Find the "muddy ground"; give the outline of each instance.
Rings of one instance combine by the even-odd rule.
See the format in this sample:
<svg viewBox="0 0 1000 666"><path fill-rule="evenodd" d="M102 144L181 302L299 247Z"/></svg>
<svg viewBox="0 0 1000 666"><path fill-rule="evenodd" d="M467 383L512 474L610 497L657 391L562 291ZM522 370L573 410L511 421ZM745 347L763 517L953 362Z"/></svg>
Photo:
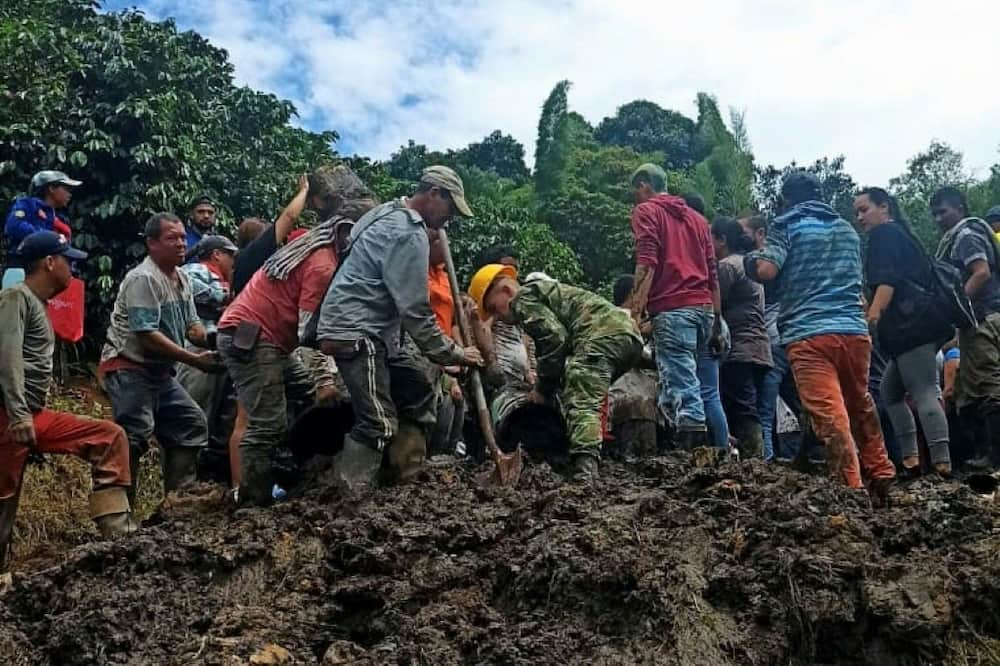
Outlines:
<svg viewBox="0 0 1000 666"><path fill-rule="evenodd" d="M473 468L457 463L434 463L423 484L379 490L359 503L347 502L321 482L292 495L291 500L267 510L238 510L223 503L221 491L207 487L172 499L134 539L86 544L69 551L59 565L31 573L22 570L0 595L0 664L473 663L856 664L999 663L1000 653L1000 506L957 481L919 480L895 493L890 508L873 511L866 497L821 478L754 461L694 469L682 453L633 465L607 463L601 483L593 489L570 485L546 466L529 467L516 490L478 488Z"/></svg>

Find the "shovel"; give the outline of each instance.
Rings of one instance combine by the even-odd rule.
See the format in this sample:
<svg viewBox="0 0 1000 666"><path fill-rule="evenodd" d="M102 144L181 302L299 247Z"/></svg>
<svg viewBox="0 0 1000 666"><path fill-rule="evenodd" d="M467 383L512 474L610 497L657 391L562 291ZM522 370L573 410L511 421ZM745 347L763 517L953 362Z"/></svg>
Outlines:
<svg viewBox="0 0 1000 666"><path fill-rule="evenodd" d="M484 485L515 486L519 480L523 467L523 459L520 444L512 454L504 454L497 445L492 426L489 408L487 404L478 368L472 367L470 373L472 390L480 426L487 448L494 463L494 470L480 476L479 481ZM464 348L472 338L461 299L461 293L445 229L439 229L439 237L443 251L458 322L460 342Z"/></svg>

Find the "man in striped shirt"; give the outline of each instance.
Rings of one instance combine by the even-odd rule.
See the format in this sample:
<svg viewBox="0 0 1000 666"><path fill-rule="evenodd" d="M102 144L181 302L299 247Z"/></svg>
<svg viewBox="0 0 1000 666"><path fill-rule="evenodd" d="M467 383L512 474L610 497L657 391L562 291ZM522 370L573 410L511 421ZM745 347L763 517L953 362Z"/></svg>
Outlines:
<svg viewBox="0 0 1000 666"><path fill-rule="evenodd" d="M764 248L745 256L747 274L761 281L774 281L780 300L779 332L788 355L804 407L811 419L816 433L825 446L830 473L850 487L862 488L861 471L870 479L869 490L876 496L882 496L896 474L887 454L877 412L868 388L871 343L862 307L862 261L858 234L822 199L820 182L808 172L798 171L787 175L781 190L786 209L771 225ZM851 432L859 436L856 443Z"/></svg>

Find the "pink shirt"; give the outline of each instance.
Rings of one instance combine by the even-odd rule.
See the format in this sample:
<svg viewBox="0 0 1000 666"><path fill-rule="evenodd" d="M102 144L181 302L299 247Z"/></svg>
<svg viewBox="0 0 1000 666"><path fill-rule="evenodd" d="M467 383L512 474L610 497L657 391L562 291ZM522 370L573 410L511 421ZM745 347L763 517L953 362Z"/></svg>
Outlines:
<svg viewBox="0 0 1000 666"><path fill-rule="evenodd" d="M292 271L286 280L275 280L268 278L264 270L258 270L247 285L225 311L219 323L219 329L233 328L243 321L251 321L261 326L261 338L289 353L299 346L298 333L299 311L315 312L319 308L338 262L332 247L324 247L315 251L304 261Z"/></svg>

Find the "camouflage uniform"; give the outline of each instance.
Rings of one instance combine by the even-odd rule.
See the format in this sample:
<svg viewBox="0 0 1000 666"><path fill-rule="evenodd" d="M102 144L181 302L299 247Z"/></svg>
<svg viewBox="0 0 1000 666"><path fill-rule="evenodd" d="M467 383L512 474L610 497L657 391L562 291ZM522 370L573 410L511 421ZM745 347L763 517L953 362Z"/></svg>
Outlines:
<svg viewBox="0 0 1000 666"><path fill-rule="evenodd" d="M539 391L547 395L558 393L566 419L573 451L589 451L599 455L602 440L601 421L602 404L613 381L633 367L641 355L642 339L629 316L606 300L588 291L549 280L539 280L525 284L510 305L518 324L535 342Z"/></svg>

